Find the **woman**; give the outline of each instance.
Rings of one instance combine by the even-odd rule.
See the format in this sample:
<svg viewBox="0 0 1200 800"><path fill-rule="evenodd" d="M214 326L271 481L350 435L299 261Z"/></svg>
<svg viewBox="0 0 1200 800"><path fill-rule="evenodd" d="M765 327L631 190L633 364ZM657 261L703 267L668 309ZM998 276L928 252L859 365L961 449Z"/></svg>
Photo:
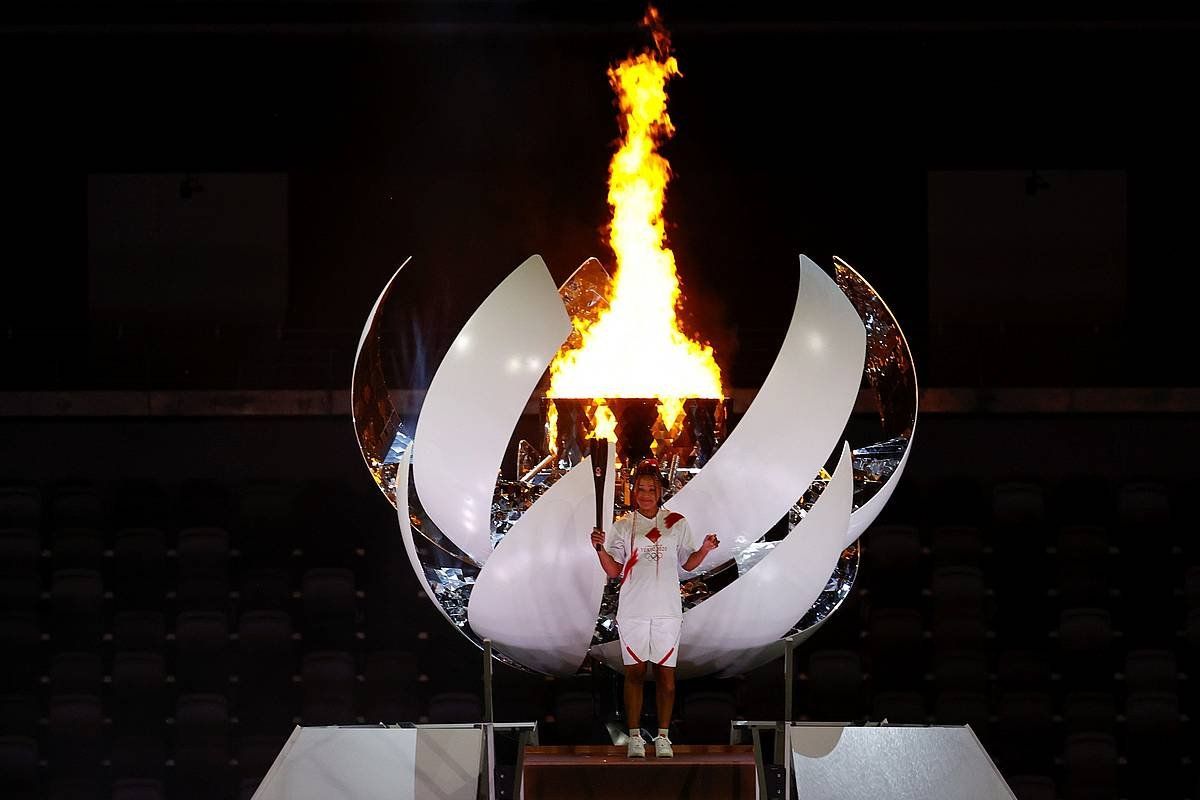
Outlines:
<svg viewBox="0 0 1200 800"><path fill-rule="evenodd" d="M655 460L649 458L639 463L632 475L634 510L615 521L610 534L594 528L590 537L607 577L621 577L617 619L625 671L624 697L629 730L628 757L645 758L645 748L639 725L647 667L653 662L657 684L658 735L654 738L655 756L669 758L674 756L668 733L675 695L675 669L682 619L682 607L678 567L694 572L720 541L712 532L698 541L683 516L660 507L664 485Z"/></svg>

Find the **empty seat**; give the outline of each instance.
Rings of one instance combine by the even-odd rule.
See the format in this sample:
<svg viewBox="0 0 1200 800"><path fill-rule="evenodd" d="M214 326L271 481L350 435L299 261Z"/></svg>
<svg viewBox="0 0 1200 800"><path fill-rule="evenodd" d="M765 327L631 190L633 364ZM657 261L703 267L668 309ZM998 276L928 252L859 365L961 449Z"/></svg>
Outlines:
<svg viewBox="0 0 1200 800"><path fill-rule="evenodd" d="M994 524L1001 529L1022 528L1039 528L1043 525L1046 515L1046 506L1044 492L1040 486L1033 483L1013 481L998 484L992 490L992 516Z"/></svg>
<svg viewBox="0 0 1200 800"><path fill-rule="evenodd" d="M278 484L255 484L245 488L241 495L235 528L239 543L239 547L249 564L256 566L267 566L280 563L289 556L296 545L293 527L293 507L296 491L295 486Z"/></svg>
<svg viewBox="0 0 1200 800"><path fill-rule="evenodd" d="M948 651L935 656L933 673L935 686L941 689L983 693L987 690L988 678L987 661L983 653L975 651Z"/></svg>
<svg viewBox="0 0 1200 800"><path fill-rule="evenodd" d="M36 529L40 527L42 520L42 494L35 486L6 485L0 487L0 528L22 527Z"/></svg>
<svg viewBox="0 0 1200 800"><path fill-rule="evenodd" d="M158 722L166 715L166 669L163 656L156 652L119 652L114 655L112 668L113 718L118 730L137 730Z"/></svg>
<svg viewBox="0 0 1200 800"><path fill-rule="evenodd" d="M32 737L0 735L0 795L11 800L32 800L41 796L38 772L38 752L36 740Z"/></svg>
<svg viewBox="0 0 1200 800"><path fill-rule="evenodd" d="M28 694L5 694L0 696L0 735L36 738L39 732L38 727L40 712L36 698Z"/></svg>
<svg viewBox="0 0 1200 800"><path fill-rule="evenodd" d="M51 524L55 528L84 527L104 528L107 515L103 499L95 487L83 484L61 486L55 491L50 503Z"/></svg>
<svg viewBox="0 0 1200 800"><path fill-rule="evenodd" d="M52 696L49 708L49 757L53 772L60 776L73 776L82 780L98 774L102 755L105 749L102 702L99 697L88 695Z"/></svg>
<svg viewBox="0 0 1200 800"><path fill-rule="evenodd" d="M180 531L177 549L179 562L178 566L177 593L179 608L187 610L205 610L224 611L228 609L230 588L229 575L229 536L223 529L211 528L192 528Z"/></svg>
<svg viewBox="0 0 1200 800"><path fill-rule="evenodd" d="M1040 651L1015 649L1002 651L997 658L997 681L1002 691L1048 691L1051 678L1051 668L1046 656Z"/></svg>
<svg viewBox="0 0 1200 800"><path fill-rule="evenodd" d="M1110 684L1114 673L1111 648L1113 636L1110 614L1102 608L1065 609L1060 616L1058 635L1061 671L1070 684L1082 688L1099 688Z"/></svg>
<svg viewBox="0 0 1200 800"><path fill-rule="evenodd" d="M429 722L434 723L472 723L479 722L482 718L482 704L479 696L473 693L461 692L444 692L433 695L429 702Z"/></svg>
<svg viewBox="0 0 1200 800"><path fill-rule="evenodd" d="M310 646L315 648L350 649L355 639L356 613L354 579L353 573L349 569L319 568L305 571L302 581L302 592L305 621L305 637Z"/></svg>
<svg viewBox="0 0 1200 800"><path fill-rule="evenodd" d="M1141 531L1164 528L1170 525L1171 517L1171 509L1168 494L1164 486L1153 482L1132 482L1122 486L1118 491L1117 508L1118 521L1124 526Z"/></svg>
<svg viewBox="0 0 1200 800"><path fill-rule="evenodd" d="M327 651L310 653L304 657L301 671L303 694L301 716L305 725L343 724L352 723L356 720L354 699L355 669L353 657L347 652Z"/></svg>
<svg viewBox="0 0 1200 800"><path fill-rule="evenodd" d="M94 570L74 569L63 569L53 572L51 588L51 632L56 648L60 650L76 648L91 649L98 646L104 631L104 589L100 573Z"/></svg>
<svg viewBox="0 0 1200 800"><path fill-rule="evenodd" d="M1060 531L1057 542L1057 562L1058 566L1057 589L1062 605L1069 607L1101 606L1108 602L1108 593L1111 582L1109 545L1106 530L1096 526L1073 526Z"/></svg>
<svg viewBox="0 0 1200 800"><path fill-rule="evenodd" d="M1167 650L1135 650L1126 654L1124 673L1127 690L1130 694L1138 692L1164 692L1173 693L1177 691L1179 669L1174 653Z"/></svg>
<svg viewBox="0 0 1200 800"><path fill-rule="evenodd" d="M1067 735L1063 752L1064 796L1065 800L1115 800L1118 796L1117 764L1118 758L1116 743L1112 736L1100 734L1083 733Z"/></svg>
<svg viewBox="0 0 1200 800"><path fill-rule="evenodd" d="M1185 577L1184 592L1187 605L1189 609L1195 609L1200 608L1200 566L1192 566L1187 569Z"/></svg>
<svg viewBox="0 0 1200 800"><path fill-rule="evenodd" d="M394 651L384 651L367 654L365 670L365 704L367 721L391 723L416 721L420 715L420 702L418 690L418 673L416 657L413 653Z"/></svg>
<svg viewBox="0 0 1200 800"><path fill-rule="evenodd" d="M917 602L924 582L922 551L917 530L914 526L898 525L875 525L871 529L869 538L863 548L863 563L862 576L869 584L872 595L876 602L883 605L905 605Z"/></svg>
<svg viewBox="0 0 1200 800"><path fill-rule="evenodd" d="M24 690L33 687L41 670L41 638L36 615L31 611L0 611L0 651L6 655L0 659L0 692Z"/></svg>
<svg viewBox="0 0 1200 800"><path fill-rule="evenodd" d="M178 535L177 550L180 573L192 570L223 570L227 568L230 553L229 534L224 529L213 527L194 527L181 530Z"/></svg>
<svg viewBox="0 0 1200 800"><path fill-rule="evenodd" d="M172 797L214 799L227 797L231 784L228 728L229 722L226 698L222 695L202 693L180 696L176 708L176 739L174 753L176 768L176 781L171 792Z"/></svg>
<svg viewBox="0 0 1200 800"><path fill-rule="evenodd" d="M1111 735L1115 733L1117 713L1115 697L1109 692L1072 692L1066 696L1063 707L1063 720L1066 733L1099 733Z"/></svg>
<svg viewBox="0 0 1200 800"><path fill-rule="evenodd" d="M161 649L165 641L165 625L163 613L155 611L122 611L113 615L113 648L118 651L156 651Z"/></svg>
<svg viewBox="0 0 1200 800"><path fill-rule="evenodd" d="M164 722L161 718L136 729L118 729L114 734L114 739L111 751L111 768L113 777L117 779L153 779L160 780L166 775L166 763L168 758L166 728Z"/></svg>
<svg viewBox="0 0 1200 800"><path fill-rule="evenodd" d="M51 693L56 695L79 694L101 695L103 683L103 670L100 654L93 652L65 652L56 655L51 659L50 676Z"/></svg>
<svg viewBox="0 0 1200 800"><path fill-rule="evenodd" d="M240 654L238 697L238 715L245 730L266 731L285 727L292 716L292 677L295 673L295 658L291 617L283 611L263 611L245 612L239 620L238 634Z"/></svg>
<svg viewBox="0 0 1200 800"><path fill-rule="evenodd" d="M810 655L807 673L807 714L811 719L828 721L859 718L863 715L863 671L859 654L844 650L818 650Z"/></svg>
<svg viewBox="0 0 1200 800"><path fill-rule="evenodd" d="M167 546L163 530L155 528L128 528L118 531L115 538L113 559L115 596L118 607L128 609L161 607L166 591Z"/></svg>
<svg viewBox="0 0 1200 800"><path fill-rule="evenodd" d="M1051 699L1048 694L1040 692L1010 692L1000 695L995 733L997 753L1006 770L1016 771L1041 772L1050 769L1055 749L1055 738Z"/></svg>
<svg viewBox="0 0 1200 800"><path fill-rule="evenodd" d="M41 551L40 538L36 530L29 528L0 528L0 577L16 576L17 577L38 575L38 563Z"/></svg>
<svg viewBox="0 0 1200 800"><path fill-rule="evenodd" d="M13 612L32 612L36 610L40 596L40 578L36 572L26 572L22 574L0 575L0 613Z"/></svg>
<svg viewBox="0 0 1200 800"><path fill-rule="evenodd" d="M944 525L936 528L931 532L930 547L934 567L951 566L968 566L977 567L981 565L985 547L980 529L969 525Z"/></svg>
<svg viewBox="0 0 1200 800"><path fill-rule="evenodd" d="M975 567L959 566L940 567L933 572L931 585L933 613L935 621L950 617L983 617L985 610L985 587L982 571Z"/></svg>
<svg viewBox="0 0 1200 800"><path fill-rule="evenodd" d="M1129 695L1125 705L1127 747L1131 763L1136 760L1155 767L1177 766L1180 755L1180 736L1182 728L1178 696L1172 692L1136 692Z"/></svg>
<svg viewBox="0 0 1200 800"><path fill-rule="evenodd" d="M175 673L180 692L225 691L228 684L228 632L225 615L215 612L192 611L181 613L178 617L175 636L176 652Z"/></svg>
<svg viewBox="0 0 1200 800"><path fill-rule="evenodd" d="M69 773L64 775L57 775L52 778L48 796L49 800L108 800L110 795L106 787L101 787L99 778L89 778Z"/></svg>
<svg viewBox="0 0 1200 800"><path fill-rule="evenodd" d="M932 640L935 652L942 654L953 651L984 651L988 644L987 626L983 620L974 616L957 616L951 615L935 620L932 630Z"/></svg>
<svg viewBox="0 0 1200 800"><path fill-rule="evenodd" d="M247 611L258 610L273 610L286 611L291 603L291 594L290 579L286 570L275 568L260 568L248 570L243 576L240 585L240 604L242 609Z"/></svg>
<svg viewBox="0 0 1200 800"><path fill-rule="evenodd" d="M924 642L923 624L920 612L914 609L900 608L880 608L872 611L868 620L867 649L871 658L871 672L877 688L914 688L919 682L925 671Z"/></svg>
<svg viewBox="0 0 1200 800"><path fill-rule="evenodd" d="M105 551L107 546L105 535L98 529L86 527L70 527L56 529L52 537L51 554L55 568L70 568L99 570L103 568Z"/></svg>

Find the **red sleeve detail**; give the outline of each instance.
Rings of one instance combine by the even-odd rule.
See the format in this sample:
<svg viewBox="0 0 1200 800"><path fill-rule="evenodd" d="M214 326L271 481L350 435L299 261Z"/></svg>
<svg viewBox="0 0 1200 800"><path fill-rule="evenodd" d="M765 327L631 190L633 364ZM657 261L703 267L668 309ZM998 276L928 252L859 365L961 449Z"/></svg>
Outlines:
<svg viewBox="0 0 1200 800"><path fill-rule="evenodd" d="M621 585L622 587L625 582L637 561L638 561L638 549L634 548L632 553L624 565L622 574Z"/></svg>
<svg viewBox="0 0 1200 800"><path fill-rule="evenodd" d="M666 516L665 521L666 526L669 528L679 521L683 519L683 515L676 512L672 512Z"/></svg>

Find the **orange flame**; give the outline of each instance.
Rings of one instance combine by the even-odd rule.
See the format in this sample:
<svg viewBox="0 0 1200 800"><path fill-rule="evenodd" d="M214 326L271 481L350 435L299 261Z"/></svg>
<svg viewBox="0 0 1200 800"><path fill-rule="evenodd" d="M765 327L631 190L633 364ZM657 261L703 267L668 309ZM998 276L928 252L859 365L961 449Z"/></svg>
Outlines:
<svg viewBox="0 0 1200 800"><path fill-rule="evenodd" d="M675 311L681 296L674 254L666 244L663 212L665 193L671 173L668 162L656 148L675 131L667 112L666 82L680 73L676 59L670 55L670 40L655 8L651 7L642 23L650 29L657 47L629 57L607 72L616 95L623 138L610 163L608 202L613 211L608 239L616 258L613 292L607 309L593 322L572 320L583 341L579 348L560 351L551 365L550 397L658 397L660 416L669 434L681 414L684 397L723 398L720 369L715 362L711 346L698 343L681 331Z"/></svg>

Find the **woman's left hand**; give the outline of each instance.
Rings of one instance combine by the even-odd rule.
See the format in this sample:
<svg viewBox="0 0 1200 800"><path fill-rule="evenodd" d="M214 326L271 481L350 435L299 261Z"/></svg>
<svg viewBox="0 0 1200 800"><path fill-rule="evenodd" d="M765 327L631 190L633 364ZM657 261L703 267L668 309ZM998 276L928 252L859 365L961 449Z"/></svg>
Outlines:
<svg viewBox="0 0 1200 800"><path fill-rule="evenodd" d="M700 548L705 551L711 551L717 548L720 543L715 533L711 533L706 535Z"/></svg>

